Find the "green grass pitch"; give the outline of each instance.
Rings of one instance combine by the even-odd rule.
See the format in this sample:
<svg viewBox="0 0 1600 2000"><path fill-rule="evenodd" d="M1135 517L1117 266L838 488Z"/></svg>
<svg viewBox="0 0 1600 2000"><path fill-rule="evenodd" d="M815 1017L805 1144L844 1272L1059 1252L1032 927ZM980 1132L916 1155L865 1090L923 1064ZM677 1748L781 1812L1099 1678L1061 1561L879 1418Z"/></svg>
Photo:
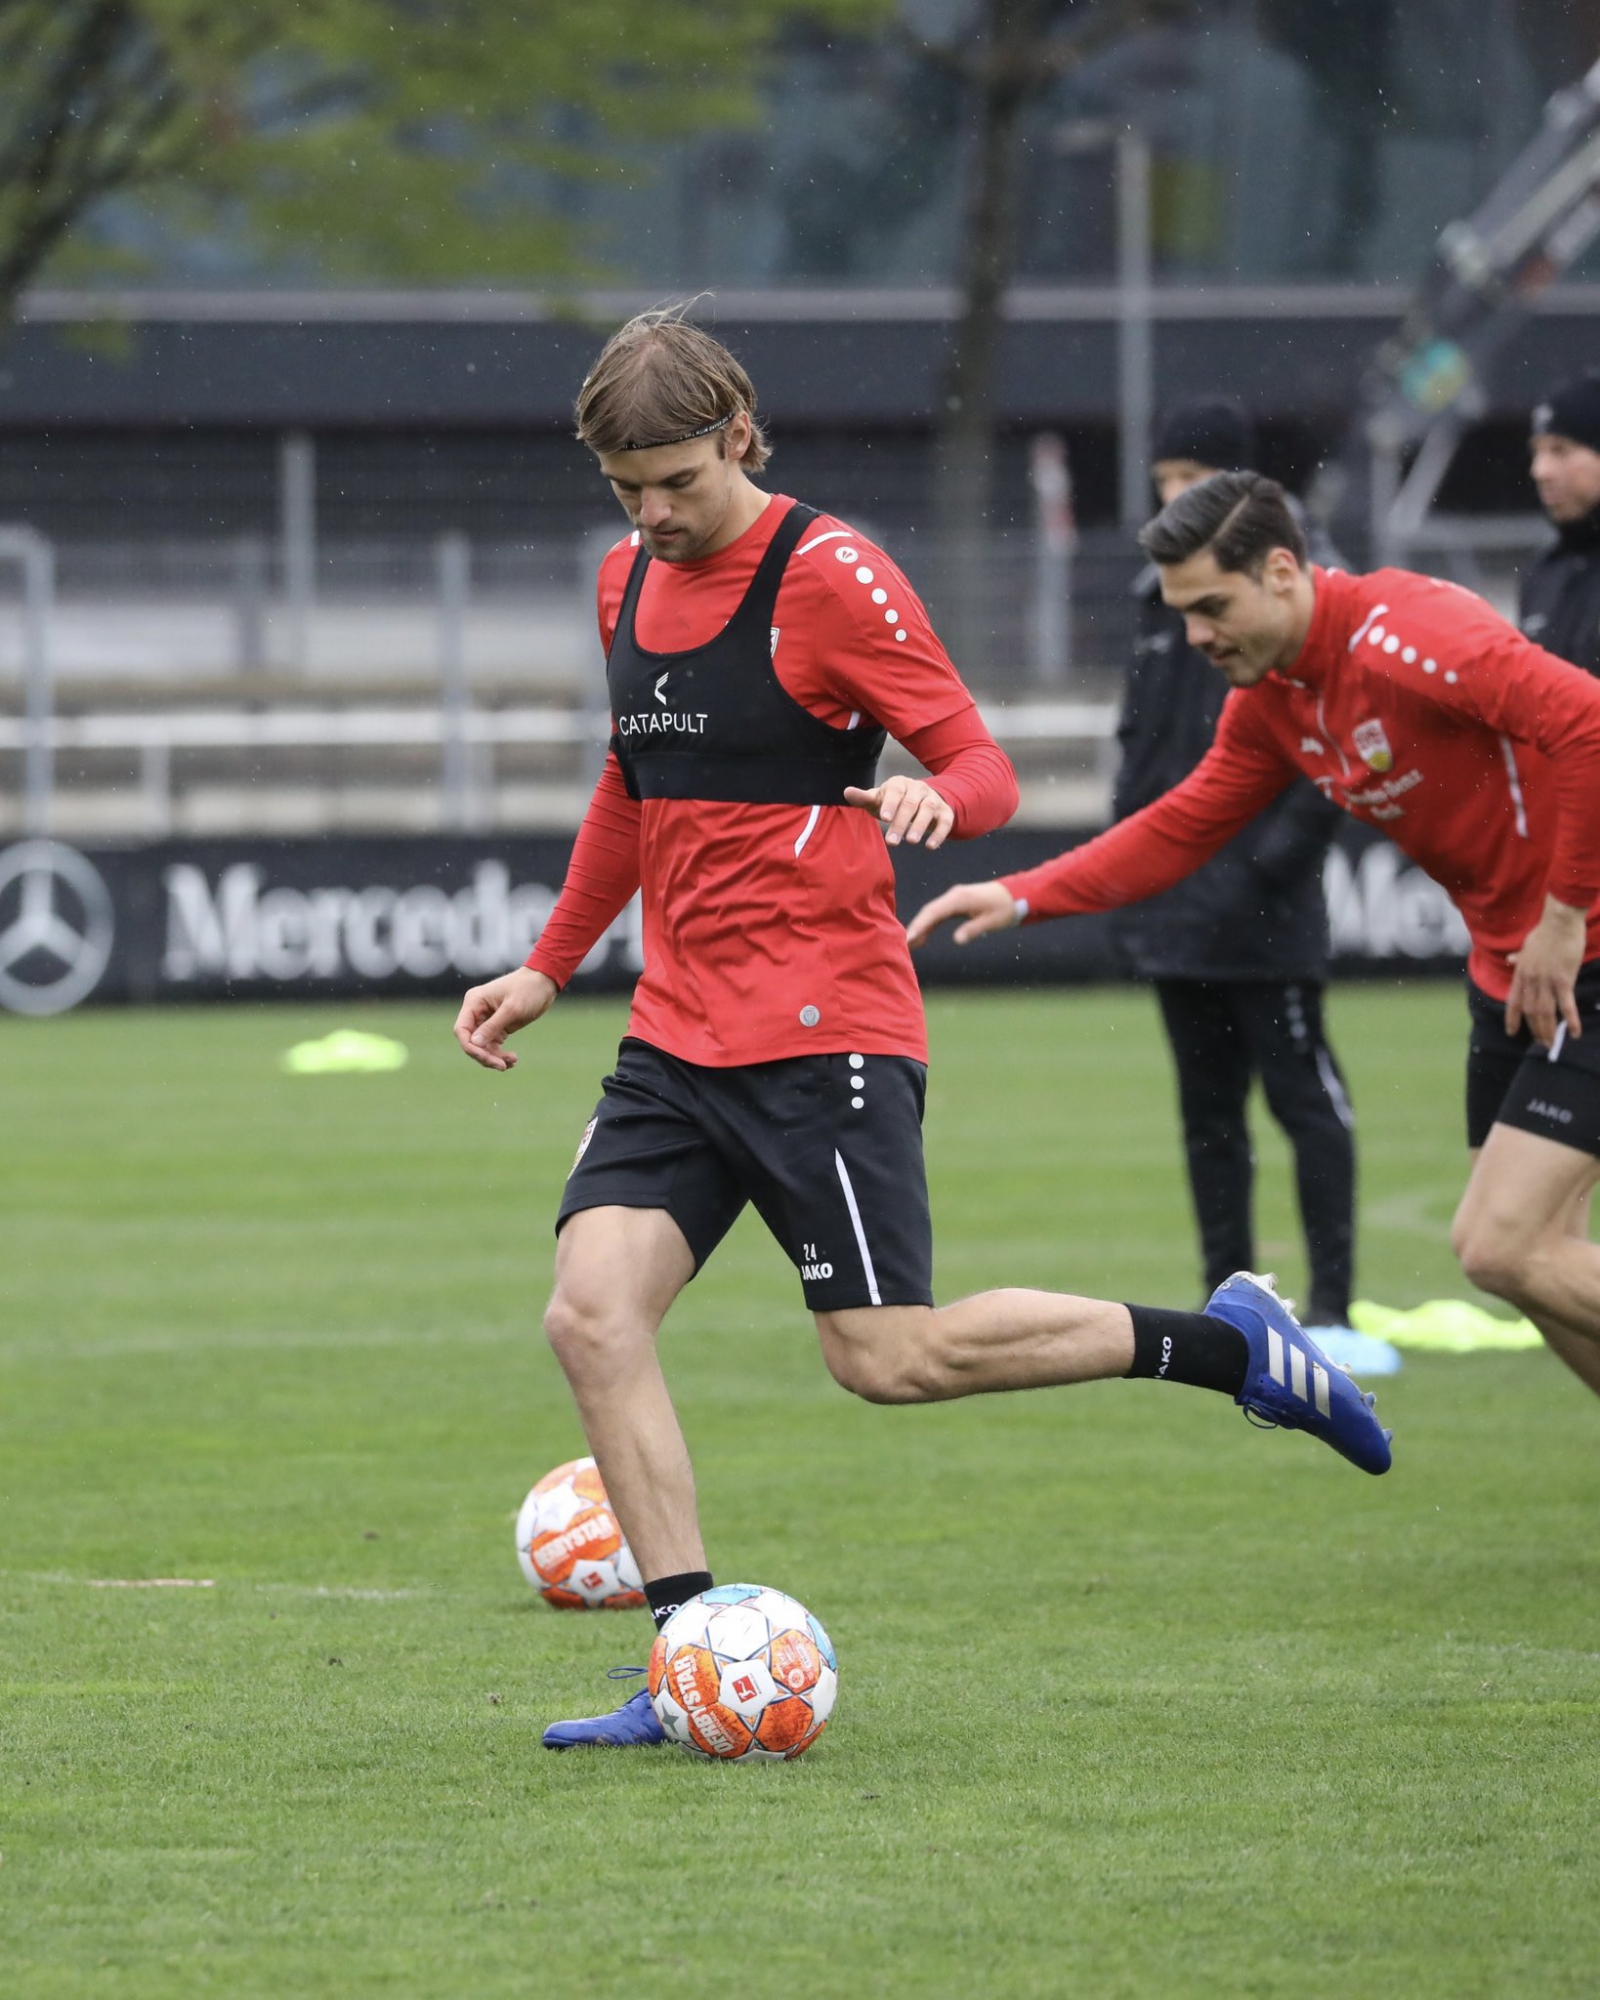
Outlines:
<svg viewBox="0 0 1600 2000"><path fill-rule="evenodd" d="M813 1606L840 1647L841 1702L817 1750L793 1767L712 1768L673 1751L547 1756L540 1727L606 1701L605 1667L645 1656L643 1617L549 1612L517 1573L510 1520L531 1479L582 1445L539 1327L553 1204L622 1021L617 1005L567 1003L530 1035L509 1079L470 1069L449 1039L450 1006L97 1014L0 1025L4 1255L0 1262L0 1989L19 1998L396 1995L415 2000L761 1990L797 1996L1351 1996L1557 2000L1600 1988L1594 1859L1600 1774L1600 1408L1545 1354L1414 1362L1380 1394L1399 1441L1393 1475L1370 1481L1304 1437L1256 1434L1221 1397L1122 1383L909 1411L856 1405L826 1379L791 1271L749 1221L680 1304L664 1335L720 1577L774 1582ZM942 1295L1015 1282L1187 1305L1197 1284L1166 1061L1147 994L1109 992L937 998L928 1130ZM1463 1002L1455 987L1339 989L1331 1013L1362 1121L1361 1291L1394 1304L1459 1291L1445 1236L1459 1180ZM401 1036L414 1059L396 1075L298 1079L275 1068L288 1042L350 1021ZM1301 1279L1281 1146L1262 1120L1262 1259ZM153 1576L213 1579L208 1589L100 1587Z"/></svg>

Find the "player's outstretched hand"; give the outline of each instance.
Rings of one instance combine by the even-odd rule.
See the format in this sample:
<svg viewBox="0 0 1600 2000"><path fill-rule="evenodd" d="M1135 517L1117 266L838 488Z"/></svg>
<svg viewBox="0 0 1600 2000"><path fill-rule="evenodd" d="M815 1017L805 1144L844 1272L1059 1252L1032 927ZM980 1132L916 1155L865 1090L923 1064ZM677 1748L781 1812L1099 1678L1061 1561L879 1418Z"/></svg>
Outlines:
<svg viewBox="0 0 1600 2000"><path fill-rule="evenodd" d="M1563 1023L1574 1039L1581 1038L1582 1026L1574 989L1586 946L1586 911L1547 896L1543 914L1518 951L1509 956L1515 971L1504 1017L1508 1034L1515 1035L1525 1020L1536 1041L1548 1048L1553 1044L1558 1026Z"/></svg>
<svg viewBox="0 0 1600 2000"><path fill-rule="evenodd" d="M996 881L955 885L924 905L907 924L907 942L915 950L944 922L957 918L965 918L953 934L954 942L960 946L986 934L1012 927L1020 921L1018 906L1002 882Z"/></svg>
<svg viewBox="0 0 1600 2000"><path fill-rule="evenodd" d="M505 1071L516 1066L517 1054L502 1047L508 1036L539 1018L555 1000L559 989L547 975L524 966L468 991L454 1024L454 1034L465 1055L490 1070Z"/></svg>
<svg viewBox="0 0 1600 2000"><path fill-rule="evenodd" d="M897 775L870 789L846 787L842 796L847 804L875 812L883 824L887 843L894 846L904 840L912 844L924 844L929 852L941 847L954 823L954 810L927 781Z"/></svg>

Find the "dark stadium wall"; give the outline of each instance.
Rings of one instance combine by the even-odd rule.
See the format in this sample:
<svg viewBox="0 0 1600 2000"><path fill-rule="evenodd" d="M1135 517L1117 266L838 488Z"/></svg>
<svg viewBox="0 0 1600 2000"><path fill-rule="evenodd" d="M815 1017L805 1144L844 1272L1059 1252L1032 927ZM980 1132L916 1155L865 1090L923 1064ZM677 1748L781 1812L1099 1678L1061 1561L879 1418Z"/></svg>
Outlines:
<svg viewBox="0 0 1600 2000"><path fill-rule="evenodd" d="M458 309L310 296L129 301L110 339L104 319L60 297L14 333L0 370L0 513L66 539L253 533L272 516L272 440L288 429L317 437L322 531L333 537L399 539L457 529L488 539L550 534L605 519L605 499L569 437L571 399L603 329L640 301L598 300L589 324L556 317L535 297L467 301ZM781 450L773 474L792 488L901 528L928 523L928 454L950 321L938 295L839 292L724 297L716 327L750 365ZM1160 293L1154 349L1159 400L1223 391L1249 404L1263 424L1269 470L1298 484L1340 436L1363 367L1405 304L1398 289L1319 286ZM1083 521L1111 520L1116 506L1114 295L1101 290L1042 289L1016 293L1000 359L1001 504L1012 519L1026 514L1025 439L1046 427L1068 435ZM1534 504L1517 456L1527 411L1543 387L1600 352L1600 288L1567 287L1553 295L1496 368L1483 453L1474 439L1461 452L1447 503L1504 510Z"/></svg>

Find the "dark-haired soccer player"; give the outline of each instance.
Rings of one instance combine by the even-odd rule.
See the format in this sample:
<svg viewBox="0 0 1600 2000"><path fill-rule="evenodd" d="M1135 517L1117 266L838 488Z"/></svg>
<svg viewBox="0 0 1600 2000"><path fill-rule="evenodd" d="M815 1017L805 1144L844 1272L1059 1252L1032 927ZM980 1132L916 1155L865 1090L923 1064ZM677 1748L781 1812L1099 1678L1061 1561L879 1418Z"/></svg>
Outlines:
<svg viewBox="0 0 1600 2000"><path fill-rule="evenodd" d="M1172 501L1141 534L1168 603L1184 614L1188 638L1232 684L1213 748L1185 781L1110 831L1037 869L988 883L958 885L924 906L908 928L914 946L948 918L963 917L958 942L1017 923L1118 906L1163 891L1205 860L1302 772L1346 811L1376 824L1451 893L1471 932L1466 1125L1474 1166L1454 1223L1453 1245L1469 1278L1523 1310L1579 1378L1600 1392L1600 1253L1583 1228L1591 1192L1600 1176L1600 682L1529 642L1465 589L1396 569L1351 576L1307 566L1303 539L1279 486L1250 472L1219 474Z"/></svg>
<svg viewBox="0 0 1600 2000"><path fill-rule="evenodd" d="M1152 982L1174 1067L1187 1170L1207 1291L1233 1271L1254 1266L1253 1188L1256 1164L1247 1106L1255 1081L1290 1145L1309 1279L1308 1331L1323 1344L1348 1325L1353 1273L1356 1168L1353 1111L1324 1016L1329 932L1321 873L1340 812L1308 782L1297 779L1239 835L1171 891L1122 911L1114 929L1129 971ZM1121 756L1112 798L1112 819L1124 820L1183 780L1211 747L1227 690L1222 678L1185 640L1182 617L1161 600L1159 567L1148 561L1135 582L1136 637L1126 668L1117 734ZM1151 480L1162 505L1219 471L1251 465L1253 424L1241 406L1218 397L1178 403L1162 417L1151 445ZM1337 560L1325 541L1320 559Z"/></svg>
<svg viewBox="0 0 1600 2000"><path fill-rule="evenodd" d="M1222 1389L1260 1420L1310 1431L1370 1473L1388 1469L1389 1443L1359 1389L1319 1353L1269 1287L1242 1273L1218 1288L1205 1314L1170 1312L1015 1288L935 1307L921 1129L927 1043L920 996L896 910L887 843L975 836L1005 821L1017 801L1014 777L896 565L844 523L754 485L767 454L748 377L728 350L677 316L651 313L626 325L606 347L580 392L577 427L634 526L601 565L598 600L613 725L612 748L578 837L561 898L527 965L468 992L455 1025L462 1050L487 1069L512 1067L506 1037L537 1019L636 889L642 891L645 963L616 1065L581 1143L559 1212L555 1289L544 1320L658 1621L710 1583L688 1455L656 1354L662 1318L750 1200L797 1268L830 1372L850 1391L879 1403L913 1402L1134 1374ZM662 1740L642 1691L612 1714L553 1726L549 1748ZM933 774L878 783L875 765L888 730Z"/></svg>

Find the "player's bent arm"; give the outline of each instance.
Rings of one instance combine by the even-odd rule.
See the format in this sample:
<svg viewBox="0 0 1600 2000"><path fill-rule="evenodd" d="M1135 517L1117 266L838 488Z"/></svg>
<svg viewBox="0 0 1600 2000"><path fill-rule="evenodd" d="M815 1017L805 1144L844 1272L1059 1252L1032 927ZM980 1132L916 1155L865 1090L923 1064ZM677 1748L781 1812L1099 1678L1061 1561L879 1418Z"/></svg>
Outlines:
<svg viewBox="0 0 1600 2000"><path fill-rule="evenodd" d="M980 718L975 704L969 703L961 712L907 734L901 742L931 774L930 781L897 776L872 789L845 788L845 802L879 813L889 845L923 842L933 852L948 839L970 839L1004 824L1014 812L1020 798L1013 766Z"/></svg>
<svg viewBox="0 0 1600 2000"><path fill-rule="evenodd" d="M936 850L949 834L954 822L954 810L941 793L926 781L897 774L874 788L844 787L843 797L846 804L876 813L883 825L886 841L891 847L905 841L915 845L925 841L929 851Z"/></svg>
<svg viewBox="0 0 1600 2000"><path fill-rule="evenodd" d="M947 838L971 838L1006 822L1017 806L1016 781L1008 759L990 734L909 583L885 554L852 533L846 541L831 532L820 538L827 546L799 552L808 578L803 610L790 613L806 636L805 651L777 656L779 676L790 695L816 710L842 708L883 726L931 775L929 779L905 779L850 792L847 802L880 813L889 843L940 845Z"/></svg>
<svg viewBox="0 0 1600 2000"><path fill-rule="evenodd" d="M1107 831L1033 869L1005 877L1004 884L1028 922L1118 908L1159 894L1196 871L1286 789L1298 773L1236 708L1237 695L1225 706L1217 740L1197 767L1176 787Z"/></svg>
<svg viewBox="0 0 1600 2000"><path fill-rule="evenodd" d="M974 839L1007 823L1018 808L1020 793L1012 762L984 724L975 703L969 702L961 711L914 730L899 739L910 754L930 773L935 788L952 808L954 818L949 837L956 840Z"/></svg>
<svg viewBox="0 0 1600 2000"><path fill-rule="evenodd" d="M457 1042L470 1059L491 1070L506 1071L516 1066L517 1055L503 1046L508 1036L538 1019L549 1009L560 989L546 973L523 966L467 991L454 1025Z"/></svg>
<svg viewBox="0 0 1600 2000"><path fill-rule="evenodd" d="M1119 906L1157 894L1193 872L1284 790L1297 773L1230 705L1213 748L1182 784L1107 832L1039 867L989 883L957 885L917 912L908 928L908 942L919 946L943 920L965 918L954 937L959 944L1021 922Z"/></svg>

